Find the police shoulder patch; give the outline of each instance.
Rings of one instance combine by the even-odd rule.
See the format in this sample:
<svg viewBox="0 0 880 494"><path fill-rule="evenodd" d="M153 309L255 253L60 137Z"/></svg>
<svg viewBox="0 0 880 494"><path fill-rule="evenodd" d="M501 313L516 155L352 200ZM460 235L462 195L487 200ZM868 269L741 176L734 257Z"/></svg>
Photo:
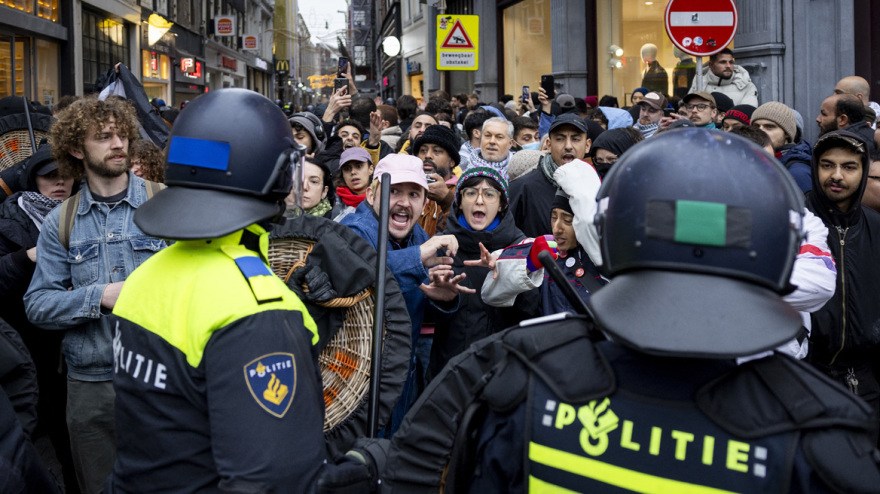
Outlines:
<svg viewBox="0 0 880 494"><path fill-rule="evenodd" d="M297 380L294 354L287 353L272 353L258 357L243 367L245 382L251 394L259 406L272 415L282 419L290 407L295 393Z"/></svg>

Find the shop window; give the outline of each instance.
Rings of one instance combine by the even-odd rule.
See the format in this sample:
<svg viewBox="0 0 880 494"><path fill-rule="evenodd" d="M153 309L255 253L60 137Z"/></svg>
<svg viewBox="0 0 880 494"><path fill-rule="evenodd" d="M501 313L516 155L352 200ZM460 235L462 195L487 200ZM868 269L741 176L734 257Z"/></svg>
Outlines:
<svg viewBox="0 0 880 494"><path fill-rule="evenodd" d="M521 93L521 86L528 85L531 91L538 91L541 74L550 74L552 70L551 35L550 31L551 13L551 0L525 0L503 10L504 58L504 93L517 95Z"/></svg>
<svg viewBox="0 0 880 494"><path fill-rule="evenodd" d="M13 37L0 36L0 97L13 96L24 96L26 93L26 82L31 71L26 72L27 62L25 58L26 54L25 48L27 43L20 37L12 38Z"/></svg>
<svg viewBox="0 0 880 494"><path fill-rule="evenodd" d="M34 13L34 0L0 0L0 5L4 5L30 14Z"/></svg>
<svg viewBox="0 0 880 494"><path fill-rule="evenodd" d="M37 0L37 15L41 18L50 20L54 22L59 22L59 9L58 0Z"/></svg>
<svg viewBox="0 0 880 494"><path fill-rule="evenodd" d="M59 22L59 9L58 0L0 0L0 4L12 8L31 14L36 14L38 17L56 22Z"/></svg>
<svg viewBox="0 0 880 494"><path fill-rule="evenodd" d="M661 90L668 96L682 97L686 95L695 74L695 58L680 51L669 40L664 25L665 1L625 0L620 1L602 0L597 2L598 80L599 87L598 96L607 95L617 96L620 106L629 106L631 92L640 86L652 90ZM612 53L612 48L621 48L621 54Z"/></svg>
<svg viewBox="0 0 880 494"><path fill-rule="evenodd" d="M166 55L148 50L142 50L142 73L144 78L170 80L170 58Z"/></svg>
<svg viewBox="0 0 880 494"><path fill-rule="evenodd" d="M57 43L38 39L35 41L36 49L36 74L37 92L34 99L41 102L44 105L53 105L58 102L59 94L58 76L59 70L59 47Z"/></svg>
<svg viewBox="0 0 880 494"><path fill-rule="evenodd" d="M12 96L13 86L14 88L13 79L12 48L12 44L9 38L0 37L0 97Z"/></svg>
<svg viewBox="0 0 880 494"><path fill-rule="evenodd" d="M87 93L91 91L95 82L99 76L120 62L130 66L129 57L129 44L127 27L123 22L108 18L100 14L83 9L82 15L83 21L83 75L84 89Z"/></svg>

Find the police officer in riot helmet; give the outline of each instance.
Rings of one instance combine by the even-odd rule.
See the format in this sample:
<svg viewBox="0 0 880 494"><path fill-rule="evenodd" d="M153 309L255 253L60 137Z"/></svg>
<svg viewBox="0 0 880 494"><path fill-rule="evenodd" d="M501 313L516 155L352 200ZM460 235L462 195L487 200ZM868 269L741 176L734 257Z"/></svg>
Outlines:
<svg viewBox="0 0 880 494"><path fill-rule="evenodd" d="M442 370L418 401L391 441L363 441L353 453L380 474L382 492L434 492L442 484L447 492L880 492L880 457L869 435L877 426L867 404L801 362L769 351L798 334L802 319L781 297L793 289L788 280L802 239L803 196L785 168L757 146L737 136L689 128L661 135L632 147L605 178L599 192L595 223L600 237L603 273L612 281L590 298L593 319L566 314L526 322L477 343ZM684 160L677 151L685 147L694 151Z"/></svg>
<svg viewBox="0 0 880 494"><path fill-rule="evenodd" d="M323 398L314 347L319 340L314 321L299 300L267 266L268 224L282 216L284 201L298 177L305 149L296 144L284 113L271 100L245 89L220 89L197 98L181 114L169 138L166 168L167 188L142 205L133 217L136 224L151 236L177 240L173 245L159 252L127 279L115 308L114 355L118 457L104 492L313 492L319 477L329 469L366 473L362 464L327 465L323 429Z"/></svg>

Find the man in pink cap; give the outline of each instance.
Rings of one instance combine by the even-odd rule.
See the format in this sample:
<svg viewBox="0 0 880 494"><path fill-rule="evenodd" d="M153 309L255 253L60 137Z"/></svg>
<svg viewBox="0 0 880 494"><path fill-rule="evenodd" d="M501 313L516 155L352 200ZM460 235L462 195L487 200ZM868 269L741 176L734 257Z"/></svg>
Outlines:
<svg viewBox="0 0 880 494"><path fill-rule="evenodd" d="M426 306L430 300L432 310L448 313L458 310L458 293L474 293L474 290L458 285L465 275L454 276L451 266L459 244L453 235L439 235L429 238L425 231L417 222L428 200L427 195L428 186L422 162L418 157L402 154L390 154L379 161L373 173L373 180L366 193L366 198L353 213L343 218L341 224L348 226L371 244L374 248L378 248L380 194L382 173L390 173L388 266L397 280L405 300L412 324L413 349L418 338ZM414 398L412 387L415 367L411 361L409 376L400 400L392 415L391 434L396 430Z"/></svg>

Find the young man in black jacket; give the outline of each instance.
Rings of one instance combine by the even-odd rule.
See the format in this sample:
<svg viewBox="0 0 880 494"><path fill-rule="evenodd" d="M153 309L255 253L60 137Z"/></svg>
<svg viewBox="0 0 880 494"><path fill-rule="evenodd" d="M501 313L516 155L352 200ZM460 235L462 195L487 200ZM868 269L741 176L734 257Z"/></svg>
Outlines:
<svg viewBox="0 0 880 494"><path fill-rule="evenodd" d="M591 142L586 122L574 114L570 113L559 117L550 125L550 153L543 156L537 168L512 182L510 187L511 203L510 208L517 226L530 238L553 233L549 221L551 206L558 187L552 177L556 169L574 160L582 160L590 152Z"/></svg>
<svg viewBox="0 0 880 494"><path fill-rule="evenodd" d="M880 249L880 214L860 204L869 173L868 145L860 135L843 130L827 132L817 142L812 156L813 188L807 195L807 207L823 220L829 230L828 243L835 261L838 274L835 294L824 307L812 314L812 330L809 360L814 366L864 399L872 406L876 417L880 406L880 385L877 380L877 355L880 350L880 334L876 331L880 320L880 306L876 302L880 293L880 264L874 262L873 254Z"/></svg>

